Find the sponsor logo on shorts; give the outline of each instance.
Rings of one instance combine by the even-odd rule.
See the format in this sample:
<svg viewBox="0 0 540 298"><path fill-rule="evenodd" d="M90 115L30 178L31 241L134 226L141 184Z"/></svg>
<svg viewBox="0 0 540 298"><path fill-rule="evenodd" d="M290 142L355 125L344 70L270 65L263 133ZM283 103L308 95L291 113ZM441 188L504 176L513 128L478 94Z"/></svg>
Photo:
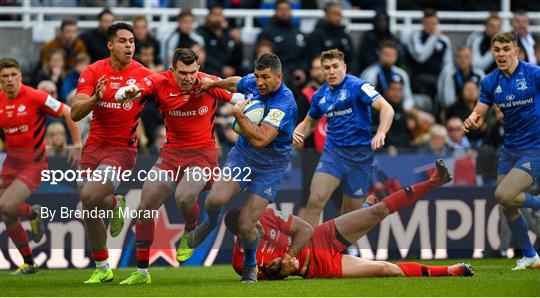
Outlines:
<svg viewBox="0 0 540 298"><path fill-rule="evenodd" d="M355 191L354 195L358 196L362 196L364 193L363 189L362 188L358 189L357 191Z"/></svg>
<svg viewBox="0 0 540 298"><path fill-rule="evenodd" d="M264 193L268 195L272 195L272 188L266 188L268 189L264 190Z"/></svg>
<svg viewBox="0 0 540 298"><path fill-rule="evenodd" d="M531 166L530 162L525 162L527 163L523 163L521 166L524 168L529 170L529 171L531 170Z"/></svg>

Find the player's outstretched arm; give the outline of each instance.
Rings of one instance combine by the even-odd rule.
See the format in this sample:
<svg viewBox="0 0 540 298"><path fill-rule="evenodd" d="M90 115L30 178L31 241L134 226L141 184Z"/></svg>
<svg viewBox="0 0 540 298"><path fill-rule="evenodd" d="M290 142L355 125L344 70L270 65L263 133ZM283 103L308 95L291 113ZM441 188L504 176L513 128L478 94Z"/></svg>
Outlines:
<svg viewBox="0 0 540 298"><path fill-rule="evenodd" d="M478 102L475 107L473 111L469 116L464 122L464 126L463 127L466 132L468 132L472 129L476 129L480 127L481 127L484 122L484 118L487 113L489 109L489 105L483 104L485 103Z"/></svg>
<svg viewBox="0 0 540 298"><path fill-rule="evenodd" d="M371 106L375 109L379 111L380 124L379 125L377 131L375 135L372 139L371 146L374 151L385 146L385 137L390 128L391 127L394 115L394 111L390 104L381 96L374 100Z"/></svg>
<svg viewBox="0 0 540 298"><path fill-rule="evenodd" d="M237 91L236 87L241 78L240 76L233 76L225 79L217 80L212 80L208 78L205 78L201 79L201 89L206 90L213 88L219 88L224 89L231 92L235 92Z"/></svg>
<svg viewBox="0 0 540 298"><path fill-rule="evenodd" d="M318 121L318 120L314 119L308 115L307 114L303 121L299 124L297 126L294 131L293 136L293 145L298 145L302 143L303 143L304 139L306 138L313 133L315 127Z"/></svg>
<svg viewBox="0 0 540 298"><path fill-rule="evenodd" d="M97 103L103 96L105 92L106 88L107 79L103 76L99 78L99 79L97 84L95 88L94 94L91 96L80 92L76 94L71 108L71 116L72 120L77 122L89 114L93 109Z"/></svg>
<svg viewBox="0 0 540 298"><path fill-rule="evenodd" d="M73 143L72 149L69 153L68 158L68 163L74 167L78 165L81 158L82 142L81 137L81 133L79 128L79 124L74 122L71 117L71 109L68 105L63 105L63 107L59 117L63 118L65 122Z"/></svg>

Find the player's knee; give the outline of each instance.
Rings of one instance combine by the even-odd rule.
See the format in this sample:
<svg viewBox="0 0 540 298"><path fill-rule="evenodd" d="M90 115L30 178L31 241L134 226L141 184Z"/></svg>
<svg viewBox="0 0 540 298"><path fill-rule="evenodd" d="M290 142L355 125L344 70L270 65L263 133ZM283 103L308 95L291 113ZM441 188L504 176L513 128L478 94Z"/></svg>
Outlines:
<svg viewBox="0 0 540 298"><path fill-rule="evenodd" d="M99 203L99 201L104 198L94 192L87 191L83 190L80 195L81 200L83 207L87 209L96 207Z"/></svg>
<svg viewBox="0 0 540 298"><path fill-rule="evenodd" d="M228 199L225 196L211 192L207 197L206 199L206 203L205 204L208 209L213 210L219 208L227 203Z"/></svg>
<svg viewBox="0 0 540 298"><path fill-rule="evenodd" d="M7 218L16 217L17 215L18 208L17 204L13 204L8 202L0 202L0 214L2 214L2 216Z"/></svg>
<svg viewBox="0 0 540 298"><path fill-rule="evenodd" d="M385 205L381 204L377 204L372 206L368 209L372 214L373 216L380 220L384 219L388 214L389 214L388 209Z"/></svg>
<svg viewBox="0 0 540 298"><path fill-rule="evenodd" d="M506 190L500 187L497 187L494 194L495 198L499 204L505 207L511 207L513 199L514 199L512 194Z"/></svg>
<svg viewBox="0 0 540 298"><path fill-rule="evenodd" d="M179 193L175 194L175 198L177 205L181 208L187 208L193 205L193 202L195 202L197 198L198 194L196 191L187 190L181 192L183 193Z"/></svg>
<svg viewBox="0 0 540 298"><path fill-rule="evenodd" d="M311 209L317 209L321 210L324 208L327 201L327 198L323 195L319 193L315 192L313 193L311 193L309 198L308 205Z"/></svg>

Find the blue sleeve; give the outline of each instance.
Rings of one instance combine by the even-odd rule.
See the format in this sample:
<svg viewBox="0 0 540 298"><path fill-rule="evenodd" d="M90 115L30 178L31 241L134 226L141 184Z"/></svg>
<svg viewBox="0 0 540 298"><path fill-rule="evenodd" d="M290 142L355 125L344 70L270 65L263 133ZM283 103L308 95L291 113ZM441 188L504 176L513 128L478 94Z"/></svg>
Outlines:
<svg viewBox="0 0 540 298"><path fill-rule="evenodd" d="M533 66L532 73L533 71L533 77L534 85L535 83L537 89L540 90L540 66Z"/></svg>
<svg viewBox="0 0 540 298"><path fill-rule="evenodd" d="M307 114L312 118L316 120L320 119L322 117L322 113L323 114L318 105L319 101L319 99L318 92L313 95L310 105L310 109L309 109Z"/></svg>
<svg viewBox="0 0 540 298"><path fill-rule="evenodd" d="M486 77L480 81L480 89L479 102L480 102L489 106L493 105L493 94L491 94L492 90L490 90L489 83L487 79L490 77Z"/></svg>
<svg viewBox="0 0 540 298"><path fill-rule="evenodd" d="M375 90L375 89L369 82L363 81L365 82L360 82L356 84L354 84L354 86L351 91L353 94L354 98L358 98L363 104L370 106L375 100L376 99L381 96L379 92Z"/></svg>
<svg viewBox="0 0 540 298"><path fill-rule="evenodd" d="M291 122L295 123L296 119L293 119L294 117L293 109L289 107L288 100L284 100L280 99L281 100L273 100L267 104L267 108L268 112L262 121L274 127L279 132L283 130ZM290 99L293 101L294 103L294 99Z"/></svg>
<svg viewBox="0 0 540 298"><path fill-rule="evenodd" d="M241 78L236 87L237 88L237 92L244 93L249 93L252 89L252 88L256 87L256 86L254 78L254 74L251 73Z"/></svg>

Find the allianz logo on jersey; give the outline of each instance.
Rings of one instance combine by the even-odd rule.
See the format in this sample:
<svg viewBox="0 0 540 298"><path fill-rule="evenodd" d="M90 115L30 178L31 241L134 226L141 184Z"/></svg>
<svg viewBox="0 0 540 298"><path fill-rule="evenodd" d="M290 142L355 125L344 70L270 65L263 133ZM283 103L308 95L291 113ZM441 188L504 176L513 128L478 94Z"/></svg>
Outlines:
<svg viewBox="0 0 540 298"><path fill-rule="evenodd" d="M347 108L349 109L343 110L329 111L326 115L327 118L330 118L336 116L342 116L350 114L353 112L352 108Z"/></svg>
<svg viewBox="0 0 540 298"><path fill-rule="evenodd" d="M133 103L134 102L130 101L123 103L102 101L98 101L97 104L98 106L109 109L122 109L122 108L127 111L132 109L133 105Z"/></svg>
<svg viewBox="0 0 540 298"><path fill-rule="evenodd" d="M203 106L196 110L183 111L177 110L170 111L169 110L168 115L176 117L185 117L201 115L201 116L207 114L209 110L210 109L206 106Z"/></svg>

